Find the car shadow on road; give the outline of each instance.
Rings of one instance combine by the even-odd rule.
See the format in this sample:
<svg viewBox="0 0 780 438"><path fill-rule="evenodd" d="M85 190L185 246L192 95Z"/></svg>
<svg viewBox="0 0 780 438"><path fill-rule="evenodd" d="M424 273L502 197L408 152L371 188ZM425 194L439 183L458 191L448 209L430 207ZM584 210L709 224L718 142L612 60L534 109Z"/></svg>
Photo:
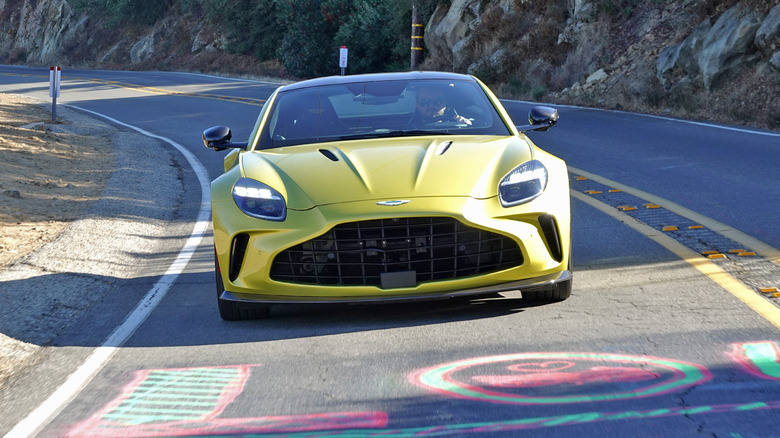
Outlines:
<svg viewBox="0 0 780 438"><path fill-rule="evenodd" d="M202 299L192 299L183 306L169 307L157 310L157 315L168 315L164 318L150 317L126 346L135 347L165 347L190 345L220 345L237 343L260 342L294 339L412 327L433 326L452 323L473 321L517 315L542 304L521 299L519 292L512 292L471 299L462 298L427 301L414 301L398 303L364 304L299 304L275 305L271 307L269 318L243 321L222 321L217 310L216 296L211 285L205 286L198 282L198 290L205 289L207 296ZM175 290L164 307L174 302L182 304L185 291ZM178 329L169 330L173 325Z"/></svg>

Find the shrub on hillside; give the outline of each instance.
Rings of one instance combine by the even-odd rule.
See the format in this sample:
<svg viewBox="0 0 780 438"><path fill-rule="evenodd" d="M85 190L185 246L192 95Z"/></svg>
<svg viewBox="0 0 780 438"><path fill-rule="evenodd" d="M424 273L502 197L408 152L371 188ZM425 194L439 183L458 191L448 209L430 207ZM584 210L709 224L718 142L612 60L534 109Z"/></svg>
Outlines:
<svg viewBox="0 0 780 438"><path fill-rule="evenodd" d="M227 35L230 52L255 56L261 61L278 59L290 75L302 78L338 74L338 55L340 45L349 47L349 73L361 73L398 70L408 67L410 55L411 3L407 0L295 0L187 0L191 2L203 1L203 9L212 23ZM437 5L437 0L416 0L420 20L426 23Z"/></svg>

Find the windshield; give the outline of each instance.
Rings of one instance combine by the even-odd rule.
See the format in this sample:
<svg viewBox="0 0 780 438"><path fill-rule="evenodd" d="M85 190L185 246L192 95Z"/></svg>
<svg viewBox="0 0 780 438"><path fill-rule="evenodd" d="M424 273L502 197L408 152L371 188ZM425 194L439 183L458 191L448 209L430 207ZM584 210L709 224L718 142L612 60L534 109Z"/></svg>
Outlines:
<svg viewBox="0 0 780 438"><path fill-rule="evenodd" d="M482 89L477 83L469 81L437 80L418 80L414 81L391 81L352 83L297 89L280 92L271 110L260 140L259 149L341 140L425 135L512 135Z"/></svg>

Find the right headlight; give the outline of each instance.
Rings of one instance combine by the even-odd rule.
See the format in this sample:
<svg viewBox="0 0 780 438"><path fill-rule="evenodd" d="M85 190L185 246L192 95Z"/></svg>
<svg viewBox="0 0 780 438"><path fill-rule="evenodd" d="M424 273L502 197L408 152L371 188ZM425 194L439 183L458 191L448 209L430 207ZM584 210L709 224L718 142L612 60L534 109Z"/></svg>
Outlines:
<svg viewBox="0 0 780 438"><path fill-rule="evenodd" d="M253 179L245 178L240 178L234 186L232 192L234 201L241 211L250 216L261 219L275 221L284 221L286 217L286 204L281 194L269 186Z"/></svg>
<svg viewBox="0 0 780 438"><path fill-rule="evenodd" d="M539 160L531 160L517 167L508 174L500 181L498 190L501 206L508 207L531 201L543 193L546 187L548 176L545 166Z"/></svg>

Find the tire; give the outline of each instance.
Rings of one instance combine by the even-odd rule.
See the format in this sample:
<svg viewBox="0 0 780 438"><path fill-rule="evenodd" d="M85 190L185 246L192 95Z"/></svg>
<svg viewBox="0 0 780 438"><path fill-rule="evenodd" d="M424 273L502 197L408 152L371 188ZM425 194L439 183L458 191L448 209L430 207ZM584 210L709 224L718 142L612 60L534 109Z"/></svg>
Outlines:
<svg viewBox="0 0 780 438"><path fill-rule="evenodd" d="M246 303L239 303L222 299L221 295L224 290L224 285L215 250L214 258L215 262L215 278L218 306L220 317L226 321L233 321L259 319L264 319L269 317L270 306L265 305Z"/></svg>
<svg viewBox="0 0 780 438"><path fill-rule="evenodd" d="M525 291L521 292L523 300L531 302L556 302L565 300L570 297L572 289L572 279L570 279L556 284L552 287L548 289L529 291Z"/></svg>
<svg viewBox="0 0 780 438"><path fill-rule="evenodd" d="M572 290L572 277L568 280L557 283L552 287L548 289L528 291L529 292L521 292L523 300L531 302L557 302L566 300L570 297ZM568 270L571 271L572 267L571 256L568 263Z"/></svg>

